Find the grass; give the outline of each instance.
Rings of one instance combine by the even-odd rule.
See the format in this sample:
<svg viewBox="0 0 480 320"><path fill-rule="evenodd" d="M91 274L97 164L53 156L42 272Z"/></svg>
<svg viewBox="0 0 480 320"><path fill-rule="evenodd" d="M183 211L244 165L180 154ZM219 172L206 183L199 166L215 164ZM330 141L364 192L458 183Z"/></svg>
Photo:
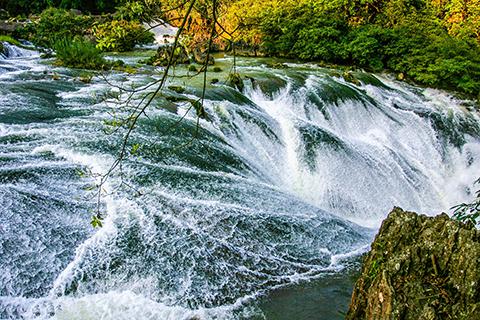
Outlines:
<svg viewBox="0 0 480 320"><path fill-rule="evenodd" d="M111 63L104 59L100 50L96 48L94 44L83 39L63 39L55 41L54 45L54 49L56 52L56 64L60 66L83 69L98 70L106 70L111 68Z"/></svg>

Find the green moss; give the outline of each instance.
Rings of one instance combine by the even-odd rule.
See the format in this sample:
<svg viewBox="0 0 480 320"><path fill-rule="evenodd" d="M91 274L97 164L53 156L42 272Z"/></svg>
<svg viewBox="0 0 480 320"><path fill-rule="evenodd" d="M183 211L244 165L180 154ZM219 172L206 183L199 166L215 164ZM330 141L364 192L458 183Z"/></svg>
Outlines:
<svg viewBox="0 0 480 320"><path fill-rule="evenodd" d="M6 42L12 45L21 46L21 43L13 38L9 36L4 35L0 35L0 43L5 42ZM3 46L3 44L1 48L0 46L0 51L2 51Z"/></svg>

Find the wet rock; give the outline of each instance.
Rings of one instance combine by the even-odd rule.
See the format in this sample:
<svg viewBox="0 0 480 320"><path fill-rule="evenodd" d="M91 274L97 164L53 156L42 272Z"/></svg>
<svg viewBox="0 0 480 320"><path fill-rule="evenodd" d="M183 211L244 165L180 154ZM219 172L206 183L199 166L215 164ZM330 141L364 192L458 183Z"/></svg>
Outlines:
<svg viewBox="0 0 480 320"><path fill-rule="evenodd" d="M239 91L243 91L244 87L244 84L240 74L236 73L232 73L228 76L226 84L231 87L238 89Z"/></svg>
<svg viewBox="0 0 480 320"><path fill-rule="evenodd" d="M406 212L399 208L394 208L382 225L369 253L365 257L360 277L355 286L346 320L379 319L429 320L442 319L480 319L480 231L471 225L451 220L445 213L435 217L429 217L411 212Z"/></svg>
<svg viewBox="0 0 480 320"><path fill-rule="evenodd" d="M23 23L15 22L10 22L0 21L0 34L7 34L7 35L11 34L18 28L20 28L24 26L24 24Z"/></svg>
<svg viewBox="0 0 480 320"><path fill-rule="evenodd" d="M157 49L156 55L149 59L146 63L156 66L166 66L170 59L172 53L173 47L172 45L167 45L161 46ZM172 61L172 65L183 64L190 64L190 59L185 48L182 46L176 46Z"/></svg>
<svg viewBox="0 0 480 320"><path fill-rule="evenodd" d="M352 72L348 71L345 71L342 75L345 81L351 83L355 85L359 85L361 84L359 80L354 76Z"/></svg>
<svg viewBox="0 0 480 320"><path fill-rule="evenodd" d="M179 86L170 85L169 87L168 85L168 89L180 94L184 93L185 91L185 87Z"/></svg>
<svg viewBox="0 0 480 320"><path fill-rule="evenodd" d="M215 61L214 57L210 54L208 54L207 50L202 50L201 48L197 47L193 49L193 56L195 63L199 64L204 65L207 58L208 58L208 65L212 65L216 62Z"/></svg>

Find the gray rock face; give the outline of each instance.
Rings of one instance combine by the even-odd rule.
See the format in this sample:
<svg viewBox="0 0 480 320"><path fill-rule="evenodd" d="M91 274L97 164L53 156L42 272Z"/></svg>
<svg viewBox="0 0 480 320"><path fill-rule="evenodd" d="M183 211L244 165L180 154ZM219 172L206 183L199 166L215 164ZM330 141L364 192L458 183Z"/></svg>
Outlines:
<svg viewBox="0 0 480 320"><path fill-rule="evenodd" d="M411 320L460 319L470 320L480 319L480 232L471 224L464 224L451 220L445 213L435 217L429 217L405 211L399 208L394 208L382 225L369 253L365 257L360 277L355 286L346 320L375 320L398 319Z"/></svg>

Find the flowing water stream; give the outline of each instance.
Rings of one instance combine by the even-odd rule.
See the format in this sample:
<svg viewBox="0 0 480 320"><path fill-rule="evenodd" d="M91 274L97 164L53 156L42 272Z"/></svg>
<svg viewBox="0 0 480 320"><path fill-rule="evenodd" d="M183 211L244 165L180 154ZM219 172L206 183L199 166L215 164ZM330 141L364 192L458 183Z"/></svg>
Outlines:
<svg viewBox="0 0 480 320"><path fill-rule="evenodd" d="M120 143L120 133L105 134L105 124L123 112L117 105L103 102L105 94L118 95L117 90L97 77L89 85L78 81L79 71L51 67L33 54L10 47L12 54L0 57L0 319L292 319L292 314L283 314L274 310L298 310L295 319L342 319L337 306L346 304L352 281L346 280L387 212L394 206L433 215L472 197L470 188L480 170L480 121L478 115L469 111L468 104L437 90L419 88L368 73L356 73L361 85L348 84L336 72L311 65L289 64L287 68L272 69L259 59L240 59L237 71L255 80L247 80L243 93L221 84L208 87L205 105L208 119L197 120L189 104L158 99L140 122L129 143L140 150L128 158L104 186L101 209L105 216L103 228L93 229L88 222L97 207L94 186L115 159ZM152 69L132 75L115 72L108 75L110 82L126 86L146 83L159 77ZM170 96L197 97L202 87L195 79L182 95L171 91ZM218 59L228 67L230 58Z"/></svg>

